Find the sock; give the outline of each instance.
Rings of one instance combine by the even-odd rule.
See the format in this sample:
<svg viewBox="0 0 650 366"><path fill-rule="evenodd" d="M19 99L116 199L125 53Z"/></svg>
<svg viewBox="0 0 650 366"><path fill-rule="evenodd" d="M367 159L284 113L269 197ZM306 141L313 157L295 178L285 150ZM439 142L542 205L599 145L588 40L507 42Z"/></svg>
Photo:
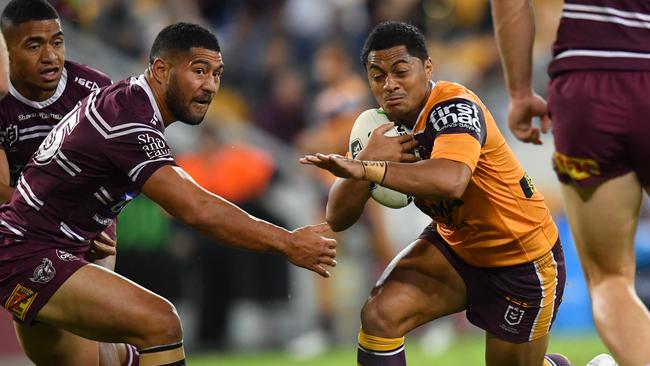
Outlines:
<svg viewBox="0 0 650 366"><path fill-rule="evenodd" d="M139 366L139 353L136 347L130 344L124 344L126 352L126 356L124 361L121 366Z"/></svg>
<svg viewBox="0 0 650 366"><path fill-rule="evenodd" d="M139 366L185 366L185 355L182 341L174 344L152 347L140 350L139 353Z"/></svg>
<svg viewBox="0 0 650 366"><path fill-rule="evenodd" d="M544 358L544 362L543 366L571 366L571 364L569 360L564 356L560 354L547 354Z"/></svg>
<svg viewBox="0 0 650 366"><path fill-rule="evenodd" d="M384 338L368 335L361 328L358 337L358 355L357 360L358 366L406 366L404 337L396 338Z"/></svg>

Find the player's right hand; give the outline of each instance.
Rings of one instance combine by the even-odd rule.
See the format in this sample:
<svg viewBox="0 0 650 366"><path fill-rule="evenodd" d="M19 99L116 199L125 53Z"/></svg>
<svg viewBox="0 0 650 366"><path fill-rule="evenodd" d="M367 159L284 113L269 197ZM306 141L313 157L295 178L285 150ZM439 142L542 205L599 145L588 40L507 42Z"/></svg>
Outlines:
<svg viewBox="0 0 650 366"><path fill-rule="evenodd" d="M513 97L510 102L508 116L508 125L513 134L521 141L538 145L542 144L540 137L540 133L547 133L551 125L551 120L548 114L546 101L539 95L531 91L531 93L521 97ZM541 118L539 128L533 125L532 119L535 117Z"/></svg>
<svg viewBox="0 0 650 366"><path fill-rule="evenodd" d="M404 162L414 162L418 160L413 151L418 143L411 134L395 136L387 136L384 134L394 127L394 123L386 123L373 130L369 138L367 145L361 151L356 158L359 160L370 160Z"/></svg>
<svg viewBox="0 0 650 366"><path fill-rule="evenodd" d="M286 248L284 253L292 264L315 272L324 277L330 277L330 272L325 269L325 265L332 267L336 266L337 262L335 261L337 241L334 239L330 239L323 236L323 234L332 233L331 229L327 223L321 223L321 224L302 227L291 232Z"/></svg>
<svg viewBox="0 0 650 366"><path fill-rule="evenodd" d="M360 160L346 158L337 154L327 154L317 153L313 155L307 155L299 159L299 163L307 165L313 165L325 170L329 171L337 177L350 179L363 180L365 176L365 170Z"/></svg>
<svg viewBox="0 0 650 366"><path fill-rule="evenodd" d="M91 262L102 259L112 255L116 255L116 242L110 238L110 237L106 232L102 232L98 237L91 241L91 246L89 250L85 256L85 259Z"/></svg>

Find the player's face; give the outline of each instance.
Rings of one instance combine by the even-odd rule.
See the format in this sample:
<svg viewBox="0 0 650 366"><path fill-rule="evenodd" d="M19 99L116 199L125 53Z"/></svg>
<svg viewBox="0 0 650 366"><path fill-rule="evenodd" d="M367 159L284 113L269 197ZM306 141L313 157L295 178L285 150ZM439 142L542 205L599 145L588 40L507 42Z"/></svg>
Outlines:
<svg viewBox="0 0 650 366"><path fill-rule="evenodd" d="M405 46L397 46L381 50L374 50L369 53L366 68L370 88L377 102L392 120L403 123L411 128L424 104L430 90L430 82L432 75L432 64L430 58L424 61L409 54Z"/></svg>
<svg viewBox="0 0 650 366"><path fill-rule="evenodd" d="M50 97L56 89L61 78L65 56L64 36L58 18L48 20L30 21L15 25L9 25L5 30L6 39L8 47L10 62L10 76L12 83L21 94L27 98L36 101L41 101Z"/></svg>
<svg viewBox="0 0 650 366"><path fill-rule="evenodd" d="M189 54L178 58L171 72L165 96L166 102L175 118L185 123L193 125L201 123L208 109L210 103L220 87L220 78L224 68L221 53L203 48L191 48Z"/></svg>

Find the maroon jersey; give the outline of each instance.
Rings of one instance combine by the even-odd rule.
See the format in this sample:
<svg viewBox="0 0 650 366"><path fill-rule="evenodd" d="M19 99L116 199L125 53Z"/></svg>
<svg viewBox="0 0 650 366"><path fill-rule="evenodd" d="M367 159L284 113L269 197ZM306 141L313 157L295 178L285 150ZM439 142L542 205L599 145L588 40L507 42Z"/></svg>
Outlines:
<svg viewBox="0 0 650 366"><path fill-rule="evenodd" d="M646 0L566 0L564 4L556 41L553 48L553 59L549 68L549 75L554 76L562 71L579 70L650 70L650 1Z"/></svg>
<svg viewBox="0 0 650 366"><path fill-rule="evenodd" d="M40 243L44 246L62 249L74 254L83 253L88 249L90 239L94 238L110 224L126 204L140 193L141 187L154 171L166 164L176 164L163 134L164 126L152 93L143 76L125 80L92 93L62 119L44 140L20 176L14 193L9 203L0 207L0 234L14 238L11 246L3 256L17 257L28 252L30 245L21 243Z"/></svg>
<svg viewBox="0 0 650 366"><path fill-rule="evenodd" d="M10 168L11 186L15 186L17 180L20 173L40 144L56 124L84 98L93 91L111 84L110 78L103 73L87 66L66 60L60 81L54 94L49 99L39 102L29 100L23 96L10 84L9 93L0 103L0 148L5 150Z"/></svg>

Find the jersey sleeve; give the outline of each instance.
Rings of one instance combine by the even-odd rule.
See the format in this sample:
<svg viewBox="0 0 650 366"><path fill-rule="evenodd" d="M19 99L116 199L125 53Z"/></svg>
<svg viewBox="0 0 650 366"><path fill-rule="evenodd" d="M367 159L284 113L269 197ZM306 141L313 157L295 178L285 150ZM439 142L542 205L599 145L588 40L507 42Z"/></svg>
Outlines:
<svg viewBox="0 0 650 366"><path fill-rule="evenodd" d="M443 158L461 162L469 166L472 171L476 168L482 146L486 140L486 123L484 114L479 104L468 98L453 98L434 105L429 114L429 121L433 126L434 142L430 158Z"/></svg>
<svg viewBox="0 0 650 366"><path fill-rule="evenodd" d="M445 134L437 138L430 158L442 158L460 162L466 164L471 170L473 172L477 166L480 154L481 147L477 140L467 134Z"/></svg>
<svg viewBox="0 0 650 366"><path fill-rule="evenodd" d="M163 134L159 131L144 125L136 126L131 132L111 139L107 142L104 153L107 157L116 167L127 175L135 183L141 187L146 181L156 170L165 165L176 165L175 160Z"/></svg>

